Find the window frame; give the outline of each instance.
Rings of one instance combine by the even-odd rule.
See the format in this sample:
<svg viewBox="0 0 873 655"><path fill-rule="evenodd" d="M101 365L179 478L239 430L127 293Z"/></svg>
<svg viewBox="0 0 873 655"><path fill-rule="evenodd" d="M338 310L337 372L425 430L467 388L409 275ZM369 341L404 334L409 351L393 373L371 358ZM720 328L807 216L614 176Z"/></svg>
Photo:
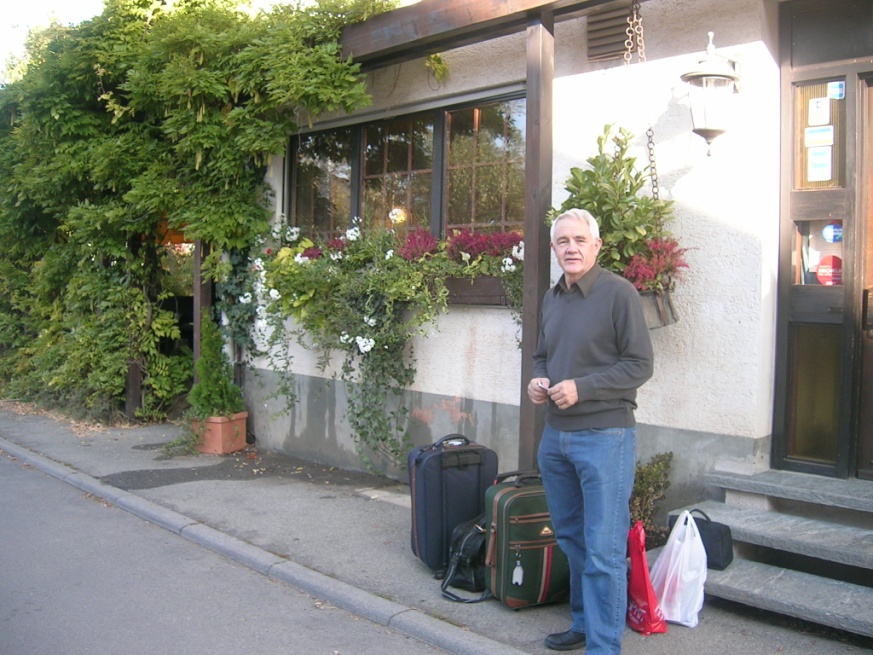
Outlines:
<svg viewBox="0 0 873 655"><path fill-rule="evenodd" d="M430 112L432 116L433 137L430 207L430 233L439 238L445 238L447 229L461 229L446 225L446 186L448 178L447 166L449 139L448 125L450 112L493 104L527 100L523 84L490 95L473 94L450 103L444 102L410 106L396 112L381 112L335 121L329 121L298 132L290 140L287 152L283 210L290 225L299 225L296 213L297 156L299 139L307 135L342 129L350 129L352 134L350 160L351 171L349 209L349 214L346 218L346 226L351 227L356 216L361 216L364 187L364 133L369 127L382 122L401 119L414 119ZM523 232L523 220L517 227L499 228L508 231L517 230ZM334 226L342 224L338 216ZM527 106L523 109L526 116Z"/></svg>

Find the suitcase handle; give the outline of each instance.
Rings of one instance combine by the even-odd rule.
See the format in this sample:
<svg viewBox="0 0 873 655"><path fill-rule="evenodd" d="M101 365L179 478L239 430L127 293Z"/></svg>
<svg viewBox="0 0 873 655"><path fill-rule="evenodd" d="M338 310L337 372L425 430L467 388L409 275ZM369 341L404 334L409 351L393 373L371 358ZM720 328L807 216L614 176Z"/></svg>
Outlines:
<svg viewBox="0 0 873 655"><path fill-rule="evenodd" d="M463 435L455 433L457 434L450 434L440 439L432 445L434 449L442 448L446 446L454 446L467 445L471 442ZM447 442L462 442L460 443L445 443Z"/></svg>
<svg viewBox="0 0 873 655"><path fill-rule="evenodd" d="M512 477L516 477L515 486L518 487L528 484L539 484L541 480L541 476L538 470L535 469L531 470L521 470L513 471L497 475L495 479L495 484L502 482Z"/></svg>

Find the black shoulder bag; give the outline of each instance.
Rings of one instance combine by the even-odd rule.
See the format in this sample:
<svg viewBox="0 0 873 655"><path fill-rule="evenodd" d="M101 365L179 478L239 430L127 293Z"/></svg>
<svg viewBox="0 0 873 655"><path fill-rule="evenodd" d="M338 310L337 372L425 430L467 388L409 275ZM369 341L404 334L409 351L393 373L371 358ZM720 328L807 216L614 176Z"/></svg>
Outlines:
<svg viewBox="0 0 873 655"><path fill-rule="evenodd" d="M450 544L449 567L441 585L442 595L451 601L465 603L476 603L488 599L490 595L485 582L488 568L485 564L486 554L487 530L485 523L485 513L459 525L453 531ZM449 590L449 586L472 592L483 592L480 596L473 598L465 598Z"/></svg>

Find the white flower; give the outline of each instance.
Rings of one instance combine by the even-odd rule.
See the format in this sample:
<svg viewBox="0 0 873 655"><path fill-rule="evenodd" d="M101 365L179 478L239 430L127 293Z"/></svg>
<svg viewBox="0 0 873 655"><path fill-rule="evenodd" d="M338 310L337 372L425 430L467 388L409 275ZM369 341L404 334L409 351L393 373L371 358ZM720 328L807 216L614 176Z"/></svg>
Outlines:
<svg viewBox="0 0 873 655"><path fill-rule="evenodd" d="M333 261L337 261L343 259L344 255L342 251L332 251L329 255L330 259Z"/></svg>
<svg viewBox="0 0 873 655"><path fill-rule="evenodd" d="M469 263L471 256L470 254L462 251L460 254L462 259L465 263Z"/></svg>
<svg viewBox="0 0 873 655"><path fill-rule="evenodd" d="M507 257L503 259L501 269L502 272L513 272L516 270L516 266L514 263L512 258Z"/></svg>
<svg viewBox="0 0 873 655"><path fill-rule="evenodd" d="M393 249L386 252L385 259L387 260L391 259L391 258L394 254L394 253Z"/></svg>
<svg viewBox="0 0 873 655"><path fill-rule="evenodd" d="M349 241L356 241L360 236L360 228L356 226L347 230L345 234L345 238Z"/></svg>
<svg viewBox="0 0 873 655"><path fill-rule="evenodd" d="M294 258L295 263L302 265L310 262L309 258L304 256L302 253L298 253Z"/></svg>
<svg viewBox="0 0 873 655"><path fill-rule="evenodd" d="M250 304L252 301L252 294L250 293L245 293L245 294L239 297L238 299L239 303L244 304Z"/></svg>
<svg viewBox="0 0 873 655"><path fill-rule="evenodd" d="M300 228L295 226L286 228L285 235L287 241L291 242L295 241L299 238L300 234Z"/></svg>
<svg viewBox="0 0 873 655"><path fill-rule="evenodd" d="M252 270L256 272L261 271L264 269L263 262L260 258L258 258L253 261L252 268Z"/></svg>
<svg viewBox="0 0 873 655"><path fill-rule="evenodd" d="M349 343L351 340L350 334L349 336L347 332L342 332L340 339L341 343Z"/></svg>
<svg viewBox="0 0 873 655"><path fill-rule="evenodd" d="M281 230L281 224L277 224L272 226L271 231L271 236L276 239L280 238Z"/></svg>
<svg viewBox="0 0 873 655"><path fill-rule="evenodd" d="M377 323L376 319L372 317L367 317L364 322L369 326L371 327L375 327Z"/></svg>
<svg viewBox="0 0 873 655"><path fill-rule="evenodd" d="M270 289L269 294L271 300L275 301L280 299L281 295L279 291L275 289Z"/></svg>
<svg viewBox="0 0 873 655"><path fill-rule="evenodd" d="M363 354L365 354L371 350L375 345L375 341L374 339L357 336L355 339L360 352Z"/></svg>
<svg viewBox="0 0 873 655"><path fill-rule="evenodd" d="M512 256L516 259L520 261L524 261L524 242L522 241L517 244L518 245L513 246L512 251Z"/></svg>

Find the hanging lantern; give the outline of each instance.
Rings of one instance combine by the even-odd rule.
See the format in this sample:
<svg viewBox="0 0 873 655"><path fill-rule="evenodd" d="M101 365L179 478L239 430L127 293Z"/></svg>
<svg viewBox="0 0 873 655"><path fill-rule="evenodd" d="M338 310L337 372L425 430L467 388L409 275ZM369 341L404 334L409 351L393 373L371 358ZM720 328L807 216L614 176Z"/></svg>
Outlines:
<svg viewBox="0 0 873 655"><path fill-rule="evenodd" d="M708 32L709 40L705 55L694 69L681 75L681 79L691 86L689 95L694 132L706 140L708 147L707 155L711 154L710 146L714 139L726 131L730 112L729 98L735 91L739 76L736 71L736 64L727 58L717 54L713 42L714 32Z"/></svg>

